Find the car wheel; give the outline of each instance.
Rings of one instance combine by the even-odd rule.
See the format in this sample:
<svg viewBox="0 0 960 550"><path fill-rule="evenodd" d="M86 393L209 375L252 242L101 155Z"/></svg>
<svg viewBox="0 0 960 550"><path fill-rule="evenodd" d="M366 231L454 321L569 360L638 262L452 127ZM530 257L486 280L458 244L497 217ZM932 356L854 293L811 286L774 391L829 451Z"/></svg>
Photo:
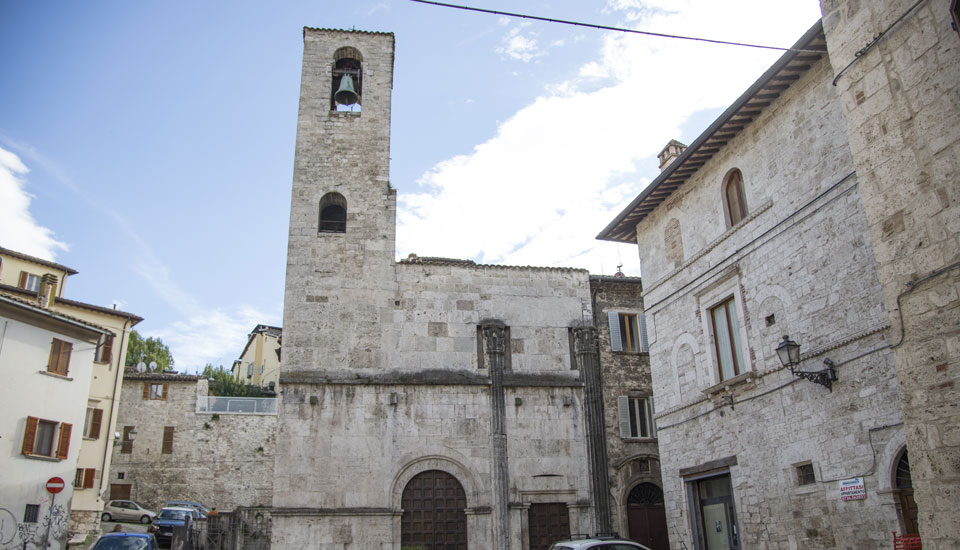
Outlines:
<svg viewBox="0 0 960 550"><path fill-rule="evenodd" d="M147 515L143 515L140 519L140 523L144 524L148 524L151 522L151 518Z"/></svg>
<svg viewBox="0 0 960 550"><path fill-rule="evenodd" d="M109 522L112 520L112 516L108 513L103 513L101 516L101 521L105 522Z"/></svg>

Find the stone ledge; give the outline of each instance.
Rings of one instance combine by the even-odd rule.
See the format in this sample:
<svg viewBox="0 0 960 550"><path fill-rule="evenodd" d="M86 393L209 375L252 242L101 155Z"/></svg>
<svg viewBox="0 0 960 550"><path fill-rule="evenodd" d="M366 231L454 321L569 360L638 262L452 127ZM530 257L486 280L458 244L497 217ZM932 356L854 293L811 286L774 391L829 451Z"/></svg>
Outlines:
<svg viewBox="0 0 960 550"><path fill-rule="evenodd" d="M465 371L439 370L425 370L423 371L397 371L374 374L339 372L310 372L290 373L280 377L280 384L337 385L416 385L421 386L444 385L491 386L489 375ZM505 387L583 387L578 374L545 373L547 374L531 373L504 372L503 383Z"/></svg>
<svg viewBox="0 0 960 550"><path fill-rule="evenodd" d="M387 508L368 508L362 507L350 508L346 507L344 508L271 508L270 512L272 516L380 516L398 516L403 514L402 510L395 510Z"/></svg>

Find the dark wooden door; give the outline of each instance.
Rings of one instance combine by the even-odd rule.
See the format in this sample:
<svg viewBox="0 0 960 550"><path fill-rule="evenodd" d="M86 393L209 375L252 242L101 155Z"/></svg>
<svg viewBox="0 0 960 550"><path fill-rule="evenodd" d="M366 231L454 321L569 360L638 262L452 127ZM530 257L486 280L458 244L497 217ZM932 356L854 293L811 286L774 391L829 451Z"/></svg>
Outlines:
<svg viewBox="0 0 960 550"><path fill-rule="evenodd" d="M627 510L629 537L653 550L669 550L668 535L662 491L659 487L651 483L641 483L634 487L628 497Z"/></svg>
<svg viewBox="0 0 960 550"><path fill-rule="evenodd" d="M565 503L536 503L530 505L528 512L529 540L529 550L547 550L552 543L570 538L569 513Z"/></svg>
<svg viewBox="0 0 960 550"><path fill-rule="evenodd" d="M918 509L913 495L912 480L909 462L908 451L904 448L898 460L895 473L895 482L898 492L898 496L900 503L900 511L903 522L903 534L918 534Z"/></svg>
<svg viewBox="0 0 960 550"><path fill-rule="evenodd" d="M129 500L131 497L131 484L110 484L110 500Z"/></svg>
<svg viewBox="0 0 960 550"><path fill-rule="evenodd" d="M467 550L466 500L464 490L456 478L446 472L434 470L423 472L413 477L404 489L402 496L401 547L413 547L419 550Z"/></svg>

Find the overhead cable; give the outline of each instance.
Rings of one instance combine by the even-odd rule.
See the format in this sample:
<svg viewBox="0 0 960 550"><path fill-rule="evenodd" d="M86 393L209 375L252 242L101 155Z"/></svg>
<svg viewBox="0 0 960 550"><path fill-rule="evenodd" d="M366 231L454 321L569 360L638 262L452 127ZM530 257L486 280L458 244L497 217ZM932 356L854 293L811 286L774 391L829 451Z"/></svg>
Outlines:
<svg viewBox="0 0 960 550"><path fill-rule="evenodd" d="M822 50L817 50L797 48L790 48L744 43L662 33L602 25L558 19L493 10L426 0L410 0L418 3L497 15L584 27L620 32L666 38L705 42L716 44L755 48L771 50L822 54Z"/></svg>

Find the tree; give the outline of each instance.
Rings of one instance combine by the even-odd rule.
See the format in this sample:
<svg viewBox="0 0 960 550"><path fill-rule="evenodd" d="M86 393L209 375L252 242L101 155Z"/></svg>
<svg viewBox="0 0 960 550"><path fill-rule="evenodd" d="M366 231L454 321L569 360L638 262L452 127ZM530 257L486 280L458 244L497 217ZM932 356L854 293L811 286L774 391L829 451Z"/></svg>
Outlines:
<svg viewBox="0 0 960 550"><path fill-rule="evenodd" d="M174 359L167 345L164 344L160 338L149 337L145 339L135 330L131 330L129 337L129 343L127 349L126 366L134 366L142 361L148 365L152 362L156 362L155 372L164 372L173 370L174 363Z"/></svg>
<svg viewBox="0 0 960 550"><path fill-rule="evenodd" d="M234 377L231 371L222 366L216 367L208 363L204 368L201 374L204 377L210 379L210 394L223 397L261 397L272 396L258 386L245 384Z"/></svg>

